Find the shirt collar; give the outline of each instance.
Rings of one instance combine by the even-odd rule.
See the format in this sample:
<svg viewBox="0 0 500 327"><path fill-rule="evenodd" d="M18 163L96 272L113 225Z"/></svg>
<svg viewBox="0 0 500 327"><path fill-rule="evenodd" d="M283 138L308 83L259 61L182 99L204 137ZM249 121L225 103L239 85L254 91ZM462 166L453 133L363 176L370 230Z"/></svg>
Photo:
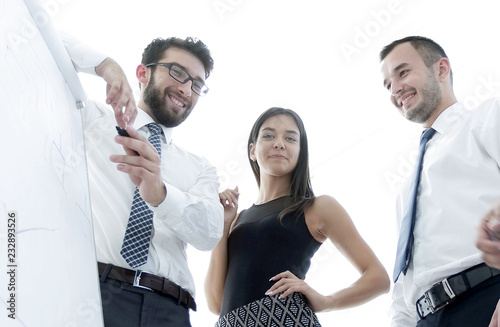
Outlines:
<svg viewBox="0 0 500 327"><path fill-rule="evenodd" d="M135 120L133 126L136 130L139 130L145 128L146 131L149 132L147 128L146 129L146 125L151 123L155 123L151 116L150 116L142 109L138 107L137 108L137 115ZM172 140L172 134L173 128L165 127L164 125L160 124L158 125L162 128L165 138L166 144L170 144Z"/></svg>
<svg viewBox="0 0 500 327"><path fill-rule="evenodd" d="M431 127L436 130L440 134L444 134L452 126L467 112L467 110L463 103L457 102L456 103L444 110L437 118Z"/></svg>

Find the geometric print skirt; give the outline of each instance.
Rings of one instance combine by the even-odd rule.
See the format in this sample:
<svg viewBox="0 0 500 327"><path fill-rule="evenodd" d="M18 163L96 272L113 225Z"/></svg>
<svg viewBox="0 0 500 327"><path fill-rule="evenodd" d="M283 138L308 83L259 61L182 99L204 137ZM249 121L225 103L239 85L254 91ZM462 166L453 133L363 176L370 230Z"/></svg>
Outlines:
<svg viewBox="0 0 500 327"><path fill-rule="evenodd" d="M321 327L321 326L314 312L307 305L301 293L296 292L284 299L280 299L277 295L270 297L268 296L240 307L220 317L215 327Z"/></svg>

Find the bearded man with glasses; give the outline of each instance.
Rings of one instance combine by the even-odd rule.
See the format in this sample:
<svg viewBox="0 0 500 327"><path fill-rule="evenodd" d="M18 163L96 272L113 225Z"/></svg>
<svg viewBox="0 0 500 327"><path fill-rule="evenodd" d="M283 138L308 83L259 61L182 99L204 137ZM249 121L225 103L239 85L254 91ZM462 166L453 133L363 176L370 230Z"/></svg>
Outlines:
<svg viewBox="0 0 500 327"><path fill-rule="evenodd" d="M113 111L99 106L87 110L84 115L87 152L95 237L105 326L190 326L189 309L196 310L194 281L187 264L186 252L187 242L199 250L212 250L223 233L223 209L218 197L219 183L215 168L205 159L185 151L171 141L172 130L187 118L201 97L209 92L205 82L213 68L213 60L208 49L201 41L192 38L154 39L144 51L141 63L135 71L140 87L137 115L133 126L129 124L121 135L115 135Z"/></svg>

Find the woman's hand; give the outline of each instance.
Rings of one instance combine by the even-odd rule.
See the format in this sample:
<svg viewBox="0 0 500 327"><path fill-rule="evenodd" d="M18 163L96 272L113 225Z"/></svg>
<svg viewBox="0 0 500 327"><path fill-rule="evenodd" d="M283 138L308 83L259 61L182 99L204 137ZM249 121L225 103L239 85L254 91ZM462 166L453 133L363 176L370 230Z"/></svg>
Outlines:
<svg viewBox="0 0 500 327"><path fill-rule="evenodd" d="M231 224L236 216L238 208L238 201L239 195L238 188L236 185L235 190L227 189L219 194L220 201L224 208L224 220L225 230L228 229Z"/></svg>
<svg viewBox="0 0 500 327"><path fill-rule="evenodd" d="M328 307L325 307L326 297L320 294L309 286L305 281L300 279L293 274L289 271L286 271L272 277L269 281L276 281L275 284L264 294L271 296L282 293L279 298L284 298L296 292L303 294L307 299L308 304L311 309L315 312L319 312L324 310Z"/></svg>

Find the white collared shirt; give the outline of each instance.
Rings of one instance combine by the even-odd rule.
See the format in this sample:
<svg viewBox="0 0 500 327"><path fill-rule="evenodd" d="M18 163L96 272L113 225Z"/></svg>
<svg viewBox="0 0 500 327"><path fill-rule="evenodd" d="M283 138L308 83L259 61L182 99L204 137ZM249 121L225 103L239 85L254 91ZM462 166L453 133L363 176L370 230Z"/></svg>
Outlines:
<svg viewBox="0 0 500 327"><path fill-rule="evenodd" d="M154 213L154 228L147 263L139 269L167 278L189 291L194 296L194 281L188 267L186 249L188 243L200 250L210 250L215 247L222 235L223 225L223 208L219 201L218 194L219 182L216 170L207 160L185 151L173 143L171 139L172 129L159 125L163 128L161 166L163 179L167 192L166 199L157 207L151 207ZM116 136L115 119L111 108L102 104L89 103L88 107L83 110L84 129L89 173L89 179L97 256L98 261L131 269L120 254L121 247L129 216L135 187L127 174L117 170L116 165L109 160L110 154L124 154L123 148L113 140ZM138 114L133 127L148 138L149 130L146 125L153 122L152 118L138 107Z"/></svg>
<svg viewBox="0 0 500 327"><path fill-rule="evenodd" d="M491 99L472 110L467 110L462 103L457 103L446 109L437 119L432 126L436 131L434 137L428 142L423 164L421 181L418 190L413 257L406 276L401 275L393 290L393 303L391 308L392 326L415 326L418 320L415 308L415 304L419 297L435 283L453 274L482 262L478 250L475 245L476 227L480 220L500 197L500 99ZM409 189L408 182L398 198L397 208L398 222L400 226L403 216L403 209Z"/></svg>

